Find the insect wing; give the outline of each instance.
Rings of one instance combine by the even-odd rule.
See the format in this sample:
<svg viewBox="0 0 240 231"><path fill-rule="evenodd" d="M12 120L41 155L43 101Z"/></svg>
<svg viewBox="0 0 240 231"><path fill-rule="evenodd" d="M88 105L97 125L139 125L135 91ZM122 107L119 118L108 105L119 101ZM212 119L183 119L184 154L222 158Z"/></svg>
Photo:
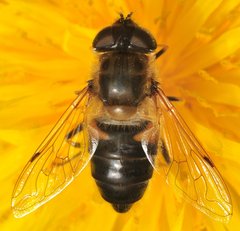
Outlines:
<svg viewBox="0 0 240 231"><path fill-rule="evenodd" d="M160 88L156 101L160 116L158 124L158 128L153 128L144 135L142 142L142 146L149 160L153 166L159 173L163 171L167 177L167 182L172 186L189 202L200 210L214 219L224 222L228 222L232 214L232 207L230 195L226 186L220 174L202 146L199 143L184 121L170 102ZM155 137L158 137L158 153L156 156L151 154L148 147L150 143Z"/></svg>
<svg viewBox="0 0 240 231"><path fill-rule="evenodd" d="M62 116L28 162L21 174L15 186L12 199L12 205L15 218L16 217L21 217L33 211L62 191L65 187L71 183L76 176L81 172L88 162L96 149L98 141L97 135L95 131L88 131L85 122L85 115L88 99L88 94L87 87L80 92L78 96Z"/></svg>

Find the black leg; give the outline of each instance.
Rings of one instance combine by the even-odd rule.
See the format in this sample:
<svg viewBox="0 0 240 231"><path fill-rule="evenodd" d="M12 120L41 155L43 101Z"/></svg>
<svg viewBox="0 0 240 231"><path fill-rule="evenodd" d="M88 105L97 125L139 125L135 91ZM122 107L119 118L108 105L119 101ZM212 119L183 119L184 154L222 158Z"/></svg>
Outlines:
<svg viewBox="0 0 240 231"><path fill-rule="evenodd" d="M178 101L176 102L181 101L181 99L177 97L173 96L167 96L168 100L171 101Z"/></svg>
<svg viewBox="0 0 240 231"><path fill-rule="evenodd" d="M73 147L80 148L80 144L79 142L75 142L71 141L71 138L77 134L77 133L81 132L83 128L82 124L79 124L76 128L72 129L69 133L66 134L65 138L69 144L73 146Z"/></svg>
<svg viewBox="0 0 240 231"><path fill-rule="evenodd" d="M161 150L161 154L163 155L164 159L168 165L169 164L171 163L171 159L169 153L165 144L163 140L161 140L160 148Z"/></svg>
<svg viewBox="0 0 240 231"><path fill-rule="evenodd" d="M165 53L168 48L168 46L166 45L164 45L163 48L156 53L155 56L156 59L160 57L163 53Z"/></svg>
<svg viewBox="0 0 240 231"><path fill-rule="evenodd" d="M79 142L75 142L70 139L75 136L77 133L81 132L83 128L82 124L80 124L75 128L71 130L71 131L66 134L65 138L68 143L72 146L76 148L80 148L81 146ZM59 162L54 163L54 165L59 166L63 166L68 163L75 159L76 158L80 155L82 155L81 151L80 153L79 151L78 153L71 157L71 159L68 158L64 159L63 163L59 163ZM36 156L32 157L35 158L35 157ZM35 155L37 155L36 153Z"/></svg>

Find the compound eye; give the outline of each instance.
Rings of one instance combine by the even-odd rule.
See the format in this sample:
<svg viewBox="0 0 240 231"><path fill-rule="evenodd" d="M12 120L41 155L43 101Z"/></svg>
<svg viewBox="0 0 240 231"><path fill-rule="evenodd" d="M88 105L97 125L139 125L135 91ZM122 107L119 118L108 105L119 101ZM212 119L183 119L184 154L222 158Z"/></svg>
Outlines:
<svg viewBox="0 0 240 231"><path fill-rule="evenodd" d="M141 29L136 28L133 34L131 39L131 43L132 47L138 48L143 50L150 51L148 52L155 50L157 46L155 39L146 31Z"/></svg>
<svg viewBox="0 0 240 231"><path fill-rule="evenodd" d="M114 39L112 35L112 27L107 27L105 28L99 32L93 41L93 48L94 48L98 51L104 51L110 48L114 45Z"/></svg>

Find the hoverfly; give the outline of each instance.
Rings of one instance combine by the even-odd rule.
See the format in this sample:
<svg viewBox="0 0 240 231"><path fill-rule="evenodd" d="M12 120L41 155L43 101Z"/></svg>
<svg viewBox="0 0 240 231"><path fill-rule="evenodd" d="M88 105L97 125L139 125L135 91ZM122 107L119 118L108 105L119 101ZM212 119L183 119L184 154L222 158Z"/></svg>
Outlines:
<svg viewBox="0 0 240 231"><path fill-rule="evenodd" d="M120 18L112 25L101 30L96 36L93 42L93 47L98 57L98 67L92 78L84 89L79 92L77 97L65 112L28 162L17 181L13 194L12 201L13 212L16 217L21 217L35 210L59 193L74 180L91 160L91 170L102 197L111 204L118 213L127 212L135 202L141 199L154 171L166 173L167 182L175 188L186 200L206 214L217 220L228 221L232 213L231 199L227 188L221 176L210 158L171 103L171 97L167 97L160 87L154 69L156 60L166 51L166 46L156 52L157 47L156 40L148 31L138 26L131 18L131 13L126 18L120 13Z"/></svg>

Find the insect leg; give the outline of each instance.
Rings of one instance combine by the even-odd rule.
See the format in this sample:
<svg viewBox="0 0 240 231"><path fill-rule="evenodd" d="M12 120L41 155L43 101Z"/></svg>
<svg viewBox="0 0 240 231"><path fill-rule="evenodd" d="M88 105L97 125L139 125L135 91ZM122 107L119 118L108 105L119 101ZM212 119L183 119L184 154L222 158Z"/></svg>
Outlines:
<svg viewBox="0 0 240 231"><path fill-rule="evenodd" d="M167 45L163 45L163 48L156 53L155 55L155 59L159 58L163 53L165 53L168 48L168 46Z"/></svg>
<svg viewBox="0 0 240 231"><path fill-rule="evenodd" d="M75 128L71 130L71 131L66 134L65 138L68 143L72 146L76 148L80 148L80 146L81 146L79 142L75 142L70 139L75 136L77 133L81 132L83 128L82 123L80 124ZM78 153L71 158L71 160L70 160L67 158L66 160L65 158L63 163L55 163L56 166L62 166L68 163L76 158L83 153L80 152Z"/></svg>
<svg viewBox="0 0 240 231"><path fill-rule="evenodd" d="M176 102L181 101L181 99L177 97L173 96L167 96L168 100L172 102Z"/></svg>
<svg viewBox="0 0 240 231"><path fill-rule="evenodd" d="M68 143L74 147L78 148L80 147L80 143L79 142L75 142L71 141L71 138L77 134L77 133L81 132L83 128L82 124L79 124L76 128L72 129L69 133L66 134L65 139L66 139Z"/></svg>
<svg viewBox="0 0 240 231"><path fill-rule="evenodd" d="M165 144L163 140L161 140L160 147L161 153L163 156L163 157L167 164L170 164L171 163L171 159L169 153Z"/></svg>

